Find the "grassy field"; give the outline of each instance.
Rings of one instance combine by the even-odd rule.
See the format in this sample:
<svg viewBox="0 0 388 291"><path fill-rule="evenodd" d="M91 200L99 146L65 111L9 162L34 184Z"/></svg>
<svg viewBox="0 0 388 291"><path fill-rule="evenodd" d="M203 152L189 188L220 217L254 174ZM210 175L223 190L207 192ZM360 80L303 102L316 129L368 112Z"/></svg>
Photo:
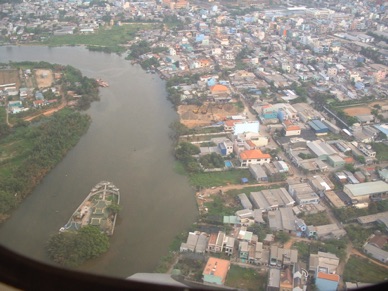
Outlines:
<svg viewBox="0 0 388 291"><path fill-rule="evenodd" d="M207 188L215 186L224 186L230 184L237 184L241 183L241 178L246 178L250 179L250 174L248 170L245 169L241 170L232 170L228 171L218 172L197 173L190 175L189 180L190 178L190 183L194 186L205 187ZM248 182L253 182L252 180Z"/></svg>
<svg viewBox="0 0 388 291"><path fill-rule="evenodd" d="M383 143L374 143L373 142L372 147L376 152L376 158L380 161L388 161L388 146Z"/></svg>
<svg viewBox="0 0 388 291"><path fill-rule="evenodd" d="M239 266L232 265L227 275L225 286L248 290L265 290L265 287L267 279L267 275L258 273L258 271L253 269L243 268Z"/></svg>
<svg viewBox="0 0 388 291"><path fill-rule="evenodd" d="M151 27L151 24L147 25L139 24L127 24L129 25L115 26L109 29L102 28L93 34L83 35L74 35L54 36L47 40L46 44L52 46L75 45L82 45L111 48L114 53L118 49L120 45L124 44L133 39L137 31L143 29L147 29ZM122 51L126 51L123 48Z"/></svg>
<svg viewBox="0 0 388 291"><path fill-rule="evenodd" d="M30 139L29 141L24 137L27 131L27 130L23 128L19 128L16 133L5 138L0 140L0 165L1 163L0 172L0 180L7 179L14 171L14 169L17 169L29 154L33 146L33 143Z"/></svg>
<svg viewBox="0 0 388 291"><path fill-rule="evenodd" d="M346 264L343 276L344 276L344 281L356 282L371 283L378 283L383 281L388 280L388 269L382 267L374 264L366 259L360 258L355 256L351 256Z"/></svg>

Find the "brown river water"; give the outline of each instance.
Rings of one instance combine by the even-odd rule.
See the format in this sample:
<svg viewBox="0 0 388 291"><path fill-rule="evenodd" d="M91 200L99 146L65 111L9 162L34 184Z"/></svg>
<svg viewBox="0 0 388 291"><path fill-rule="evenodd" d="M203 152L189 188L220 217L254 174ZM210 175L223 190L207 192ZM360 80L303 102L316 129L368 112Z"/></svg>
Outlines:
<svg viewBox="0 0 388 291"><path fill-rule="evenodd" d="M197 209L193 190L189 185L186 177L175 174L169 124L179 118L166 97L164 81L160 80L157 75L148 74L136 65L132 65L121 56L88 51L80 47L66 47L54 48L30 46L20 47L0 47L0 62L17 61L44 61L73 66L81 70L84 75L95 78L101 78L110 84L110 88L100 88L101 101L93 103L87 112L92 118L92 123L88 131L79 142L66 156L44 179L24 202L13 213L10 219L0 226L0 244L21 254L50 264L44 246L51 235L57 233L60 227L64 225L95 184L102 180L112 181L120 190L122 211L120 213L109 251L98 259L87 262L77 269L82 271L124 278L138 272L153 272L160 258L168 253L168 248L175 235L183 231L194 222L197 216Z"/></svg>

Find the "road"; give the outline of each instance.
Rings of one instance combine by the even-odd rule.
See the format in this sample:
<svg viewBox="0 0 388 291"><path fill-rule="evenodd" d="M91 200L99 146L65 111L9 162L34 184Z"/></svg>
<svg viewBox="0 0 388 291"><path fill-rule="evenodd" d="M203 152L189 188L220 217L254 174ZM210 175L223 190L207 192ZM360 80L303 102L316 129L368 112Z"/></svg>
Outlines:
<svg viewBox="0 0 388 291"><path fill-rule="evenodd" d="M57 107L53 108L51 108L40 113L36 115L30 116L24 118L24 121L30 121L38 117L43 115L44 116L49 116L58 111L62 109L67 105L66 99L63 93L62 95L61 102Z"/></svg>

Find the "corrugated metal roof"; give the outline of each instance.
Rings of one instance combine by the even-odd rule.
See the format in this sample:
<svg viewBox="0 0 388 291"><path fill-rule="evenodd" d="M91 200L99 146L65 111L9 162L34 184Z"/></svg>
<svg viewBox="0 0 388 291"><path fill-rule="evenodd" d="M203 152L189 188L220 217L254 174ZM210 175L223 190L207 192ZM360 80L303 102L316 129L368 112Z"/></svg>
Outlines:
<svg viewBox="0 0 388 291"><path fill-rule="evenodd" d="M381 193L388 192L388 184L382 181L376 181L374 182L369 182L357 184L347 184L343 187L347 189L354 195L352 196L355 196L372 195Z"/></svg>

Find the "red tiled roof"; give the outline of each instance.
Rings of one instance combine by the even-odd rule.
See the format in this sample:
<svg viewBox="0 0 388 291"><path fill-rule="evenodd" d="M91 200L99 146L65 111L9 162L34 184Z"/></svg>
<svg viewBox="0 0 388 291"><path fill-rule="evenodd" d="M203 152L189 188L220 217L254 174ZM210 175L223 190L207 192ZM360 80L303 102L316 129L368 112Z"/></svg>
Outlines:
<svg viewBox="0 0 388 291"><path fill-rule="evenodd" d="M252 150L247 150L243 151L240 153L240 157L242 160L255 159L269 159L272 157L268 154L265 154L260 151L262 150L254 149Z"/></svg>
<svg viewBox="0 0 388 291"><path fill-rule="evenodd" d="M228 119L230 120L227 120L224 122L226 126L230 126L229 127L234 125L236 123L241 121L239 120L234 120Z"/></svg>
<svg viewBox="0 0 388 291"><path fill-rule="evenodd" d="M317 276L318 278L332 281L339 282L340 277L338 276L340 275L334 274L329 274L321 272L319 272Z"/></svg>
<svg viewBox="0 0 388 291"><path fill-rule="evenodd" d="M204 269L203 274L204 275L209 275L211 274L218 277L222 278L222 281L224 281L230 267L230 261L212 257L210 257Z"/></svg>
<svg viewBox="0 0 388 291"><path fill-rule="evenodd" d="M224 85L217 84L215 85L211 87L210 86L210 91L213 92L227 92L229 91L228 87Z"/></svg>
<svg viewBox="0 0 388 291"><path fill-rule="evenodd" d="M289 125L291 126L287 126L286 129L287 131L300 130L302 129L297 125Z"/></svg>

